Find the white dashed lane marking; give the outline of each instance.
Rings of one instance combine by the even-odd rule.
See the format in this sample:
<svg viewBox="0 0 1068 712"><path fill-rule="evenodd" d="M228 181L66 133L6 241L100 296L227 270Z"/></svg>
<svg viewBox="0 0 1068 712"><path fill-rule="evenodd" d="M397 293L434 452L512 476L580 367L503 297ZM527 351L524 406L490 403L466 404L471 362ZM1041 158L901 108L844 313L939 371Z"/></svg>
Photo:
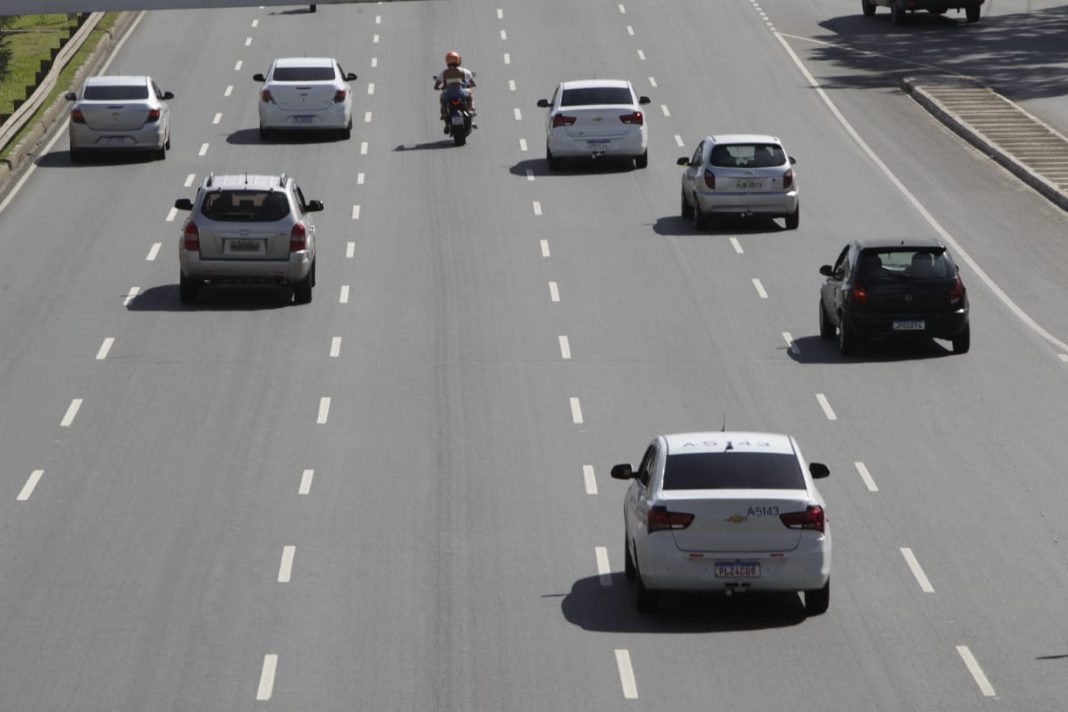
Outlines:
<svg viewBox="0 0 1068 712"><path fill-rule="evenodd" d="M379 43L379 36L378 34L374 34L372 40L372 42L376 44Z"/></svg>
<svg viewBox="0 0 1068 712"><path fill-rule="evenodd" d="M367 91L368 95L373 95L375 90L375 85L372 81L371 83L368 83Z"/></svg>
<svg viewBox="0 0 1068 712"><path fill-rule="evenodd" d="M372 119L372 112L370 111L366 111L364 119L365 123L371 123Z"/></svg>
<svg viewBox="0 0 1068 712"><path fill-rule="evenodd" d="M923 592L928 593L934 593L934 589L910 547L901 547L900 550L910 570L914 576Z"/></svg>
<svg viewBox="0 0 1068 712"><path fill-rule="evenodd" d="M534 173L532 169L526 169L526 174L527 180L531 182L535 180L535 176Z"/></svg>
<svg viewBox="0 0 1068 712"><path fill-rule="evenodd" d="M208 153L209 147L209 143L203 143L199 149L198 154L200 157L204 157Z"/></svg>
<svg viewBox="0 0 1068 712"><path fill-rule="evenodd" d="M243 65L243 61L242 60L238 60L235 64L234 69L236 71L240 71Z"/></svg>
<svg viewBox="0 0 1068 712"><path fill-rule="evenodd" d="M638 695L635 678L628 649L615 649L616 662L625 699L637 699Z"/></svg>
<svg viewBox="0 0 1068 712"><path fill-rule="evenodd" d="M155 261L157 257L162 246L162 244L157 242L152 245L146 257L146 261Z"/></svg>
<svg viewBox="0 0 1068 712"><path fill-rule="evenodd" d="M361 155L367 155L368 151L368 144L365 140L364 142L361 142L360 151Z"/></svg>
<svg viewBox="0 0 1068 712"><path fill-rule="evenodd" d="M249 47L252 43L252 37L246 37L244 44L245 47Z"/></svg>
<svg viewBox="0 0 1068 712"><path fill-rule="evenodd" d="M371 67L373 68L377 67L378 62L378 58L376 57L372 57L371 62Z"/></svg>
<svg viewBox="0 0 1068 712"><path fill-rule="evenodd" d="M680 148L684 147L684 142L682 137L678 134L677 133L674 137L678 147Z"/></svg>
<svg viewBox="0 0 1068 712"><path fill-rule="evenodd" d="M796 356L796 355L800 355L801 351L794 340L790 332L782 332L782 335L787 345L788 351Z"/></svg>
<svg viewBox="0 0 1068 712"><path fill-rule="evenodd" d="M559 335L559 343L562 359L567 360L571 359L571 351L568 337L565 335Z"/></svg>
<svg viewBox="0 0 1068 712"><path fill-rule="evenodd" d="M730 237L729 240L732 246L737 254L744 254L744 251L740 242L736 237Z"/></svg>
<svg viewBox="0 0 1068 712"><path fill-rule="evenodd" d="M17 501L28 501L39 481L44 474L44 470L38 469L33 471L17 496Z"/></svg>
<svg viewBox="0 0 1068 712"><path fill-rule="evenodd" d="M501 28L500 32L500 36L501 40L507 40L507 34L505 30Z"/></svg>
<svg viewBox="0 0 1068 712"><path fill-rule="evenodd" d="M314 476L314 469L305 469L302 473L300 484L298 490L298 495L306 495L310 494L312 484Z"/></svg>
<svg viewBox="0 0 1068 712"><path fill-rule="evenodd" d="M618 6L620 14L626 14L626 10L624 5L623 4L619 4Z"/></svg>
<svg viewBox="0 0 1068 712"><path fill-rule="evenodd" d="M635 34L633 27L627 24L626 29L628 35L632 36L636 35Z"/></svg>
<svg viewBox="0 0 1068 712"><path fill-rule="evenodd" d="M349 299L349 293L350 289L348 285L342 285L340 289L339 298L339 303L343 304L347 304Z"/></svg>
<svg viewBox="0 0 1068 712"><path fill-rule="evenodd" d="M264 656L260 679L256 697L257 701L266 701L271 699L276 675L278 656L275 654L269 654Z"/></svg>
<svg viewBox="0 0 1068 712"><path fill-rule="evenodd" d="M510 53L504 53L503 56L503 61L506 65L511 63Z"/></svg>
<svg viewBox="0 0 1068 712"><path fill-rule="evenodd" d="M229 97L232 95L233 89L233 85L228 85L225 90L224 93L224 97Z"/></svg>
<svg viewBox="0 0 1068 712"><path fill-rule="evenodd" d="M360 205L354 205L352 208L351 219L355 221L359 219L360 215Z"/></svg>
<svg viewBox="0 0 1068 712"><path fill-rule="evenodd" d="M583 465L583 476L586 493L590 495L597 495L598 491L595 474L594 465Z"/></svg>
<svg viewBox="0 0 1068 712"><path fill-rule="evenodd" d="M525 152L529 149L525 138L519 138L518 141L521 152Z"/></svg>
<svg viewBox="0 0 1068 712"><path fill-rule="evenodd" d="M317 417L317 424L326 424L327 422L332 399L329 397L321 397Z"/></svg>
<svg viewBox="0 0 1068 712"><path fill-rule="evenodd" d="M638 49L637 52L638 58L643 61L646 60L646 57L643 51L644 50Z"/></svg>
<svg viewBox="0 0 1068 712"><path fill-rule="evenodd" d="M279 583L287 583L291 581L292 570L295 554L295 546L288 545L283 548L277 579Z"/></svg>
<svg viewBox="0 0 1068 712"><path fill-rule="evenodd" d="M70 427L74 420L84 400L80 398L73 399L68 408L60 423L61 427Z"/></svg>
<svg viewBox="0 0 1068 712"><path fill-rule="evenodd" d="M828 420L833 421L837 419L835 414L829 403L829 401L823 393L817 393L816 397L820 406Z"/></svg>
<svg viewBox="0 0 1068 712"><path fill-rule="evenodd" d="M337 358L340 356L340 352L342 343L342 337L336 336L331 338L330 358Z"/></svg>
<svg viewBox="0 0 1068 712"><path fill-rule="evenodd" d="M140 286L132 286L128 291L127 295L124 297L123 306L128 306L133 300L139 296L140 290Z"/></svg>
<svg viewBox="0 0 1068 712"><path fill-rule="evenodd" d="M115 337L106 337L103 341L95 357L95 360L105 360L115 342Z"/></svg>
<svg viewBox="0 0 1068 712"><path fill-rule="evenodd" d="M671 115L669 110L667 106L662 104L660 108L661 108L664 117L670 117Z"/></svg>
<svg viewBox="0 0 1068 712"><path fill-rule="evenodd" d="M649 83L652 88L657 88L658 86L657 82L653 76L649 76L648 79Z"/></svg>
<svg viewBox="0 0 1068 712"><path fill-rule="evenodd" d="M547 239L541 239L540 244L541 254L543 258L549 258L551 255L549 243Z"/></svg>
<svg viewBox="0 0 1068 712"><path fill-rule="evenodd" d="M259 24L259 20L258 19L254 19L251 24L252 29L253 28L257 28Z"/></svg>
<svg viewBox="0 0 1068 712"><path fill-rule="evenodd" d="M599 546L595 548L595 555L597 566L600 585L606 587L612 585L611 571L606 547Z"/></svg>
<svg viewBox="0 0 1068 712"><path fill-rule="evenodd" d="M548 284L549 288L550 296L552 302L556 303L560 302L559 288L558 287L557 282L551 280Z"/></svg>
<svg viewBox="0 0 1068 712"><path fill-rule="evenodd" d="M874 493L879 491L877 486L866 465L862 462L854 462L855 468L869 491Z"/></svg>
<svg viewBox="0 0 1068 712"><path fill-rule="evenodd" d="M532 206L534 215L538 216L542 216L542 209L541 205L539 201L533 201Z"/></svg>
<svg viewBox="0 0 1068 712"><path fill-rule="evenodd" d="M499 19L503 19L503 9L499 8L496 11L498 20Z"/></svg>
<svg viewBox="0 0 1068 712"><path fill-rule="evenodd" d="M351 259L354 257L355 251L355 241L348 241L346 248L346 258Z"/></svg>
<svg viewBox="0 0 1068 712"><path fill-rule="evenodd" d="M515 80L508 80L509 90L513 92L516 91L516 85Z"/></svg>
<svg viewBox="0 0 1068 712"><path fill-rule="evenodd" d="M213 118L212 123L213 125L217 125L220 124L222 117L222 113L220 112L221 113L216 113Z"/></svg>
<svg viewBox="0 0 1068 712"><path fill-rule="evenodd" d="M768 297L767 293L764 288L761 282L758 278L753 278L752 282L758 294L761 299L767 299Z"/></svg>
<svg viewBox="0 0 1068 712"><path fill-rule="evenodd" d="M361 172L357 174L357 185L363 185L365 181L365 173Z"/></svg>
<svg viewBox="0 0 1068 712"><path fill-rule="evenodd" d="M167 223L168 222L173 222L178 214L177 208L171 207L165 219Z"/></svg>
<svg viewBox="0 0 1068 712"><path fill-rule="evenodd" d="M516 107L515 109L514 107L514 116L516 121L520 121L522 120L522 116L520 108Z"/></svg>
<svg viewBox="0 0 1068 712"><path fill-rule="evenodd" d="M968 646L958 645L956 649L984 696L988 697L992 697L996 696L995 691Z"/></svg>
<svg viewBox="0 0 1068 712"><path fill-rule="evenodd" d="M376 15L375 20L375 24L381 24L381 17L380 15Z"/></svg>
<svg viewBox="0 0 1068 712"><path fill-rule="evenodd" d="M184 183L184 187L188 188L192 186L195 181L196 175L191 173L187 177Z"/></svg>
<svg viewBox="0 0 1068 712"><path fill-rule="evenodd" d="M576 397L570 397L569 401L573 422L575 424L583 424L584 421L581 406L580 399Z"/></svg>

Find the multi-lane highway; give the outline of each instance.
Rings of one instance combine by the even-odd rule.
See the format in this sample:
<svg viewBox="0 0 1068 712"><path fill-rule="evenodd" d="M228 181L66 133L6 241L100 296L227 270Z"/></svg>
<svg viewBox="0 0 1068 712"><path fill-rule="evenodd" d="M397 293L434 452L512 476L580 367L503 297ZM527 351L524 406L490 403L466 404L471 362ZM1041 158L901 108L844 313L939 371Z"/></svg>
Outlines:
<svg viewBox="0 0 1068 712"><path fill-rule="evenodd" d="M0 438L0 710L488 710L749 709L1038 711L1063 709L1068 642L1068 479L1064 478L1068 391L1066 216L951 134L895 87L901 68L852 51L908 32L860 18L859 2L461 0L436 2L147 13L112 58L109 73L148 73L173 93L173 149L166 162L104 161L72 166L62 134L0 215ZM799 598L667 598L662 613L639 617L622 572L621 484L607 478L611 464L637 460L654 433L717 428L787 431L833 474L821 484L836 542L830 612L807 620ZM210 172L289 173L320 200L318 285L312 305L288 305L286 290L210 289L195 309L179 305L176 250L182 217L170 209ZM875 348L847 361L817 335L818 269L854 237L932 236L950 243L971 293L972 352L954 357L944 345ZM700 235L678 216L678 158L712 132L774 132L796 158L803 207L800 230L740 222ZM562 78L625 77L649 97L650 167L640 171L590 165L551 175L544 160L543 111L534 107ZM330 54L358 75L352 140L258 141L255 74L277 56ZM478 75L479 128L462 149L442 137L430 78L453 48ZM979 26L922 25L914 32L962 37L1017 21L1041 2L996 0Z"/></svg>

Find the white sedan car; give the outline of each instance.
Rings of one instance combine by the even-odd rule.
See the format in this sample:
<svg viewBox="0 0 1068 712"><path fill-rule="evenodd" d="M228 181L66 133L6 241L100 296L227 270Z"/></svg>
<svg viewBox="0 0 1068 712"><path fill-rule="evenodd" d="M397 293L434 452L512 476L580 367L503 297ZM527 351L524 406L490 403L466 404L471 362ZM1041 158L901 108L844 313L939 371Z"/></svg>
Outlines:
<svg viewBox="0 0 1068 712"><path fill-rule="evenodd" d="M70 113L69 130L70 157L73 162L80 162L88 151L131 151L150 152L155 158L164 159L170 146L170 110L167 101L174 98L172 92L163 92L150 76L113 75L88 77L79 93L71 92L65 95L66 100L74 102Z"/></svg>
<svg viewBox="0 0 1068 712"><path fill-rule="evenodd" d="M636 582L638 610L645 612L655 610L660 590L724 592L728 595L750 591L803 591L807 613L822 614L829 606L831 554L831 537L823 500L812 480L829 475L826 465L806 462L795 440L787 435L751 432L696 432L658 436L648 447L636 472L629 463L612 467L612 478L632 481L624 501L625 575Z"/></svg>
<svg viewBox="0 0 1068 712"><path fill-rule="evenodd" d="M352 122L352 91L348 82L357 80L356 74L344 72L335 58L276 58L266 75L254 74L254 80L265 83L260 92L259 111L259 130L261 139L267 139L275 130L337 131L347 139L351 136Z"/></svg>
<svg viewBox="0 0 1068 712"><path fill-rule="evenodd" d="M647 96L637 96L629 80L589 80L567 81L559 84L551 99L540 99L536 105L549 110L546 121L546 156L551 170L560 170L563 158L578 158L621 157L633 159L637 168L646 168L648 161L648 134L644 115L639 107L651 102Z"/></svg>
<svg viewBox="0 0 1068 712"><path fill-rule="evenodd" d="M686 167L682 175L681 210L683 218L692 218L697 229L703 229L717 215L730 214L748 216L783 217L787 229L797 229L800 216L798 180L794 168L796 161L787 154L780 140L774 136L750 134L707 135L699 144L691 157L679 157L677 164Z"/></svg>

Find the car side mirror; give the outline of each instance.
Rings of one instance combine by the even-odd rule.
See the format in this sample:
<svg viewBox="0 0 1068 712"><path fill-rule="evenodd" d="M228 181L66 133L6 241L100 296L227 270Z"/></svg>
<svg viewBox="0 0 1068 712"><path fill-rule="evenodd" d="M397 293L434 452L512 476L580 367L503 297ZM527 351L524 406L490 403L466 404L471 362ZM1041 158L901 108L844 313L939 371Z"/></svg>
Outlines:
<svg viewBox="0 0 1068 712"><path fill-rule="evenodd" d="M253 77L254 81L261 82L265 82L266 80L265 75L261 73L257 73L253 75Z"/></svg>
<svg viewBox="0 0 1068 712"><path fill-rule="evenodd" d="M833 267L829 265L822 265L819 269L819 273L824 276L833 277L834 275Z"/></svg>
<svg viewBox="0 0 1068 712"><path fill-rule="evenodd" d="M651 99L649 97L645 96L641 96L640 95L638 104L643 105L651 103Z"/></svg>
<svg viewBox="0 0 1068 712"><path fill-rule="evenodd" d="M613 479L625 480L634 478L635 476L632 467L629 463L615 465L611 469L610 474Z"/></svg>
<svg viewBox="0 0 1068 712"><path fill-rule="evenodd" d="M537 106L541 108L548 108L550 105L547 99L539 99L537 102Z"/></svg>
<svg viewBox="0 0 1068 712"><path fill-rule="evenodd" d="M789 157L789 161L791 165L795 165L796 163L796 158L795 158L791 156Z"/></svg>
<svg viewBox="0 0 1068 712"><path fill-rule="evenodd" d="M676 164L680 166L685 166L690 164L690 158L685 156L677 159Z"/></svg>
<svg viewBox="0 0 1068 712"><path fill-rule="evenodd" d="M356 74L351 72L350 72L345 75L345 80L348 81L356 81L358 78Z"/></svg>
<svg viewBox="0 0 1068 712"><path fill-rule="evenodd" d="M809 469L811 476L815 479L825 478L829 476L830 472L829 468L824 463L809 463Z"/></svg>
<svg viewBox="0 0 1068 712"><path fill-rule="evenodd" d="M73 92L67 92L64 96L65 99L69 101L76 101L77 97L76 93L72 91Z"/></svg>
<svg viewBox="0 0 1068 712"><path fill-rule="evenodd" d="M165 100L171 100L175 98L173 92L169 91L165 91L163 94L162 99Z"/></svg>
<svg viewBox="0 0 1068 712"><path fill-rule="evenodd" d="M174 204L174 208L180 210L191 211L193 208L193 204L191 200L187 198L182 198L176 200Z"/></svg>
<svg viewBox="0 0 1068 712"><path fill-rule="evenodd" d="M306 209L307 212L316 212L323 211L324 207L322 201L318 200L311 200L307 202Z"/></svg>

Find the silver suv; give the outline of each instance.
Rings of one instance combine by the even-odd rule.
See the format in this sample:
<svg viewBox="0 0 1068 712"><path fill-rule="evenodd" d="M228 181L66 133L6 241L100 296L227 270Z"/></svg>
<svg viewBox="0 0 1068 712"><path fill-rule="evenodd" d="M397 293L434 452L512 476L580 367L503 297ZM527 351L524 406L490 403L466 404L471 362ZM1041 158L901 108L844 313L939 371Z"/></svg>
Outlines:
<svg viewBox="0 0 1068 712"><path fill-rule="evenodd" d="M324 209L320 200L307 200L294 180L285 174L278 176L256 175L211 175L203 181L194 200L180 199L174 203L175 209L193 211L184 224L179 242L180 274L180 298L182 303L195 303L202 285L224 283L262 283L292 286L296 303L310 303L315 282L316 230L310 214Z"/></svg>

